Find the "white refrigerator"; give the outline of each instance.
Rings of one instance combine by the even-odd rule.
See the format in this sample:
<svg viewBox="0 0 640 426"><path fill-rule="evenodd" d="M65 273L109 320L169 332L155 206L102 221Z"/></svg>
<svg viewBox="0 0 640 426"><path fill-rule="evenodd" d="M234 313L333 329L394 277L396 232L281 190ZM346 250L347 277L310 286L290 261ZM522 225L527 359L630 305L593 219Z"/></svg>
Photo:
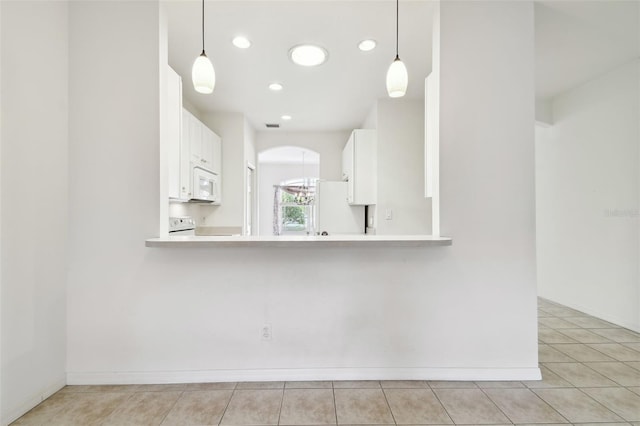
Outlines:
<svg viewBox="0 0 640 426"><path fill-rule="evenodd" d="M316 185L316 231L319 233L326 232L330 235L343 234L365 234L365 206L352 206L348 204L348 183L340 181L318 181Z"/></svg>

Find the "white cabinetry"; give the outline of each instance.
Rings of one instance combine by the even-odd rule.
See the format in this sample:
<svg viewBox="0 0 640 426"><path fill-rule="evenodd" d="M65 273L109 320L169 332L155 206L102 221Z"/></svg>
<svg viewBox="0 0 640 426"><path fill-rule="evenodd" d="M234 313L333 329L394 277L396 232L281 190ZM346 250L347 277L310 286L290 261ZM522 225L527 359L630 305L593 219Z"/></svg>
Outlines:
<svg viewBox="0 0 640 426"><path fill-rule="evenodd" d="M181 132L182 124L182 83L180 77L172 68L168 67L167 80L168 84L167 93L166 116L166 124L168 155L168 174L169 178L168 195L171 198L182 198L181 191L181 144L182 136Z"/></svg>
<svg viewBox="0 0 640 426"><path fill-rule="evenodd" d="M191 114L185 110L185 112L188 117L188 125L189 141L191 160L194 165L215 173L219 173L220 167L216 167L216 163L220 165L221 147L221 142L220 137Z"/></svg>
<svg viewBox="0 0 640 426"><path fill-rule="evenodd" d="M191 127L190 122L195 118L187 111L182 108L182 125L181 134L182 136L180 150L180 199L184 199L188 200L192 194L192 170L190 158L190 133Z"/></svg>
<svg viewBox="0 0 640 426"><path fill-rule="evenodd" d="M377 176L376 131L367 129L357 129L352 132L348 141L343 150L342 157L342 179L348 182L348 193L347 200L350 205L371 205L376 204L377 186Z"/></svg>
<svg viewBox="0 0 640 426"><path fill-rule="evenodd" d="M201 157L200 161L203 166L202 167L211 171L211 172L221 175L221 138L207 127L203 125L202 128L202 144Z"/></svg>
<svg viewBox="0 0 640 426"><path fill-rule="evenodd" d="M197 167L216 174L217 194L221 194L221 150L222 143L221 138L188 111L182 107L182 86L181 77L172 69L168 66L167 79L168 83L166 113L166 124L168 155L168 173L169 183L168 195L170 199L183 200L191 200L193 193L193 168ZM221 200L220 195L214 204L220 204Z"/></svg>
<svg viewBox="0 0 640 426"><path fill-rule="evenodd" d="M202 128L200 121L192 115L192 114L185 110L187 119L185 124L188 128L188 142L190 153L190 161L195 165L199 165L202 159Z"/></svg>
<svg viewBox="0 0 640 426"><path fill-rule="evenodd" d="M191 168L197 167L213 173L217 175L218 194L220 194L221 181L222 145L221 138L188 111L185 109L182 110L182 147L181 158L186 159L186 170L184 190L180 197L188 199L191 195ZM217 200L214 204L220 204L221 196Z"/></svg>

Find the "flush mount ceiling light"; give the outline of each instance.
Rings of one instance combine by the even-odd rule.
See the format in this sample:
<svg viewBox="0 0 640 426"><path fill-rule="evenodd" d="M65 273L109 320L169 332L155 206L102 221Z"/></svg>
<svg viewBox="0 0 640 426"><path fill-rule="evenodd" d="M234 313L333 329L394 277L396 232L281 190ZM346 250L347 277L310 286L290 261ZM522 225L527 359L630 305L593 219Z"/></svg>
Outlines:
<svg viewBox="0 0 640 426"><path fill-rule="evenodd" d="M388 94L391 98L401 97L406 94L408 83L408 73L405 64L399 59L398 50L399 18L398 20L399 12L399 0L396 0L396 57L388 69L386 79L386 83Z"/></svg>
<svg viewBox="0 0 640 426"><path fill-rule="evenodd" d="M365 51L365 52L373 50L376 46L377 44L375 40L371 39L366 39L361 41L358 45L358 47L361 51Z"/></svg>
<svg viewBox="0 0 640 426"><path fill-rule="evenodd" d="M282 115L281 118L283 120L288 121L292 119L292 116L290 115Z"/></svg>
<svg viewBox="0 0 640 426"><path fill-rule="evenodd" d="M275 83L272 83L268 85L269 89L273 91L281 91L283 88L282 84L273 82Z"/></svg>
<svg viewBox="0 0 640 426"><path fill-rule="evenodd" d="M204 38L204 0L202 0L202 53L195 60L192 67L192 82L196 91L203 94L210 94L213 92L215 85L215 72L211 62L205 53Z"/></svg>
<svg viewBox="0 0 640 426"><path fill-rule="evenodd" d="M295 64L308 67L317 66L322 64L326 61L328 54L326 50L320 46L308 44L304 44L302 45L294 46L289 52L289 57Z"/></svg>
<svg viewBox="0 0 640 426"><path fill-rule="evenodd" d="M233 45L241 49L246 49L250 47L251 45L251 41L245 37L243 36L236 36L232 41Z"/></svg>

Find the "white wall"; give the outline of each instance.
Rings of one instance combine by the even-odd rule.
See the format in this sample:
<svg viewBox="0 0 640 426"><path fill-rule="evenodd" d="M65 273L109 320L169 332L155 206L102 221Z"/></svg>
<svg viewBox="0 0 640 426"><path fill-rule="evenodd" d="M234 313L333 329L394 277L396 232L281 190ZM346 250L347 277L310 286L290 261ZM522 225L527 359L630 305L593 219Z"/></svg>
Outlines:
<svg viewBox="0 0 640 426"><path fill-rule="evenodd" d="M538 128L536 142L537 242L539 292L542 296L635 330L640 330L640 285L638 269L639 196L640 156L639 146L640 136L640 66L637 60L554 98L553 107L554 126L547 128Z"/></svg>
<svg viewBox="0 0 640 426"><path fill-rule="evenodd" d="M534 15L532 2L455 1L441 3L440 96L440 211L442 235L453 236L453 245L440 271L446 271L443 284L449 297L431 299L424 309L435 309L436 304L455 307L456 315L464 311L464 324L469 354L482 358L493 352L494 362L506 362L507 358L533 367L537 365L536 291L535 276L534 115Z"/></svg>
<svg viewBox="0 0 640 426"><path fill-rule="evenodd" d="M202 113L202 122L222 138L222 202L220 206L203 207L201 210L206 216L205 224L209 226L226 227L238 227L242 229L244 225L245 181L246 177L245 170L246 166L245 159L245 117L242 113L222 112Z"/></svg>
<svg viewBox="0 0 640 426"><path fill-rule="evenodd" d="M256 132L256 150L258 153L267 149L282 146L297 146L310 149L320 154L320 179L329 180L341 180L342 174L342 151L350 135L350 131L338 132L287 132L272 131L268 132Z"/></svg>
<svg viewBox="0 0 640 426"><path fill-rule="evenodd" d="M184 97L183 98L182 100L183 104L183 108L184 108L201 121L203 116L202 112L192 104L189 100ZM186 81L183 77L182 82L183 80L183 85L185 84L189 84L191 83L187 78Z"/></svg>
<svg viewBox="0 0 640 426"><path fill-rule="evenodd" d="M378 101L376 100L373 104L362 125L361 126L362 129L376 129L377 127L377 117L378 105Z"/></svg>
<svg viewBox="0 0 640 426"><path fill-rule="evenodd" d="M442 97L442 180L443 230L455 238L452 247L416 248L397 247L276 249L270 248L194 249L145 249L143 241L158 231L158 164L149 158L158 158L158 22L158 4L144 1L71 4L72 91L71 204L73 214L68 303L68 379L70 383L142 382L312 378L373 378L526 379L538 375L533 250L533 11L530 3L456 2L443 4L443 49L452 52L444 57ZM258 151L278 142L276 134L257 136L256 145ZM273 326L273 340L261 342L259 331L265 321ZM330 179L340 178L340 161L330 170L319 171ZM126 212L127 220L116 225L112 218ZM119 64L127 63L125 79Z"/></svg>
<svg viewBox="0 0 640 426"><path fill-rule="evenodd" d="M425 113L424 100L386 99L377 101L377 159L378 187L377 202L375 207L374 224L377 234L431 234L431 200L424 198L424 121ZM386 210L391 210L391 220L386 220Z"/></svg>
<svg viewBox="0 0 640 426"><path fill-rule="evenodd" d="M535 104L535 110L536 122L542 123L548 125L554 124L553 123L552 103L550 99L536 99Z"/></svg>
<svg viewBox="0 0 640 426"><path fill-rule="evenodd" d="M68 213L68 31L68 6L66 2L6 2L0 2L1 16L1 50L2 123L0 139L2 143L0 203L2 209L0 213L2 230L0 271L1 291L1 403L0 424L6 424L18 417L65 384L66 334L65 315Z"/></svg>
<svg viewBox="0 0 640 426"><path fill-rule="evenodd" d="M259 214L259 235L273 235L273 215L274 193L274 185L278 185L287 180L303 177L301 164L261 163L259 163L258 190L258 194L259 206L258 210ZM319 177L319 164L306 164L304 177ZM321 163L323 158L320 158Z"/></svg>
<svg viewBox="0 0 640 426"><path fill-rule="evenodd" d="M69 2L69 100L70 142L69 147L70 233L67 305L68 354L66 371L74 371L88 358L99 364L116 352L132 363L145 353L137 349L146 338L140 335L142 325L154 320L145 316L146 295L154 293L155 282L144 278L148 253L143 244L144 239L158 234L160 194L159 185L159 42L159 6L156 2L141 1L113 2Z"/></svg>

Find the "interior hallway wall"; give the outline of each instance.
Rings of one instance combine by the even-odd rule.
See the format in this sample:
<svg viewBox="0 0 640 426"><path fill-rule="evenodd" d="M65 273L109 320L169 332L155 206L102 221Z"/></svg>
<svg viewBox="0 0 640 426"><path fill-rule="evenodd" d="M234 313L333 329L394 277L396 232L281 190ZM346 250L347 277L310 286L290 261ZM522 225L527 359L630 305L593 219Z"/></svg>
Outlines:
<svg viewBox="0 0 640 426"><path fill-rule="evenodd" d="M0 271L1 293L1 345L0 424L7 424L62 387L66 379L66 305L68 202L68 2L2 1L0 5L1 15L1 90L2 101L1 151L0 226L2 230Z"/></svg>
<svg viewBox="0 0 640 426"><path fill-rule="evenodd" d="M536 130L536 192L538 280L539 294L544 297L640 332L639 220L640 162L640 61L636 60L556 97L552 101L554 124L549 127L538 126Z"/></svg>

